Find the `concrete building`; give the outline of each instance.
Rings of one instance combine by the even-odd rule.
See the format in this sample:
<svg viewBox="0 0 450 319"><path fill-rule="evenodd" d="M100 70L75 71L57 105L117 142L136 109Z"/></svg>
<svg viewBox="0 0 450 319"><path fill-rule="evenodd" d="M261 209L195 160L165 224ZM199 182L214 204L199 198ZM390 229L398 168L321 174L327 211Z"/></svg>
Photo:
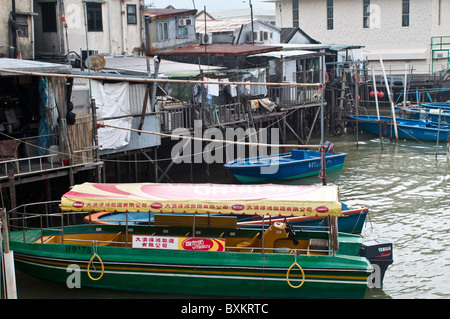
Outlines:
<svg viewBox="0 0 450 319"><path fill-rule="evenodd" d="M22 58L30 59L34 57L34 45L35 41L34 36L34 12L33 1L29 0L14 0L10 1L2 1L2 5L0 7L0 58L3 57L16 58L19 54L19 50Z"/></svg>
<svg viewBox="0 0 450 319"><path fill-rule="evenodd" d="M403 72L406 63L414 67L414 73L433 73L449 69L450 58L450 15L450 0L344 0L340 1L326 0L276 0L275 5L277 26L286 27L294 27L298 26L309 35L322 43L360 45L364 47L364 55L370 63L378 67L380 54L383 59L387 70L393 73L397 70Z"/></svg>
<svg viewBox="0 0 450 319"><path fill-rule="evenodd" d="M212 20L203 21L197 18L195 27L197 35L200 37L205 34L209 35L211 38L211 43L217 43L240 44L247 43L262 44L266 45L271 44L280 44L281 42L280 37L281 29L261 19L254 19L253 21L249 18L244 19ZM252 37L252 31L254 36Z"/></svg>
<svg viewBox="0 0 450 319"><path fill-rule="evenodd" d="M194 44L197 42L195 34L195 17L197 13L197 10L168 8L164 9L155 9L151 8L144 11L145 17L145 43L146 53L149 55L154 55L164 51L185 46Z"/></svg>
<svg viewBox="0 0 450 319"><path fill-rule="evenodd" d="M99 54L130 54L140 50L144 42L143 35L143 19L142 10L144 6L144 0L113 0L105 1L83 0L32 0L35 14L35 51L41 56L52 56L65 55L72 50L81 55L81 51L89 49Z"/></svg>

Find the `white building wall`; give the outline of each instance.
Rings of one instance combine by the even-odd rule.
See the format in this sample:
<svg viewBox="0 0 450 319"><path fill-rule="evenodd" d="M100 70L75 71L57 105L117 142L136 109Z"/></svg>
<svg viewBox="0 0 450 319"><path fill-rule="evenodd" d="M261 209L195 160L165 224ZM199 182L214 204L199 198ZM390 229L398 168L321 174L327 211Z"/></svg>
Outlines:
<svg viewBox="0 0 450 319"><path fill-rule="evenodd" d="M430 71L431 61L431 36L436 35L450 35L450 0L410 0L410 25L402 28L402 0L371 0L371 28L363 28L363 0L334 0L334 30L327 30L327 0L299 0L299 25L309 35L322 43L331 44L354 44L363 46L369 59L378 59L379 54L384 55L385 62L390 69L399 68L404 69L406 63L415 66L415 72L426 73ZM285 26L292 26L292 0L283 0L275 6L281 5L283 9L276 8L277 16L277 22ZM438 26L439 1L441 1L441 22Z"/></svg>
<svg viewBox="0 0 450 319"><path fill-rule="evenodd" d="M68 50L80 53L80 50L86 50L88 44L90 50L98 50L98 54L115 54L132 53L135 48L140 47L143 42L142 22L141 17L140 7L145 2L142 0L110 0L106 1L101 5L102 9L102 31L95 32L91 31L87 33L87 39L88 43L86 45L85 19L82 0L63 0L63 10L57 13L57 18L59 22L59 16L64 16L67 24L67 30L63 27L59 29L61 33L53 32L42 32L40 17L36 26L36 34L39 41L36 42L36 50L41 52L48 53L66 54ZM132 4L136 5L137 17L137 24L127 24L126 4ZM40 8L39 4L42 0L36 0L36 12L40 14ZM62 43L59 38L63 39Z"/></svg>
<svg viewBox="0 0 450 319"><path fill-rule="evenodd" d="M141 0L128 0L124 1L118 0L110 0L102 5L103 32L88 32L88 44L90 50L98 50L100 54L113 54L132 53L135 47L141 47L142 41L140 8ZM77 52L81 49L86 50L85 22L81 1L79 0L65 0L66 18L68 29L69 49ZM126 7L127 4L136 4L138 24L127 24Z"/></svg>

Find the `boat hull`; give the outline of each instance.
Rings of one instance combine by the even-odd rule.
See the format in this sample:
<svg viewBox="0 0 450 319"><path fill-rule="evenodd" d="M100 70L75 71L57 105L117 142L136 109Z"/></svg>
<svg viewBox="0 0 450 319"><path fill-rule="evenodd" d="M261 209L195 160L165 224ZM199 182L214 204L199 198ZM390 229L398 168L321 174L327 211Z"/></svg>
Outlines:
<svg viewBox="0 0 450 319"><path fill-rule="evenodd" d="M338 255L297 255L274 253L208 252L169 250L138 249L118 247L62 244L40 244L33 240L40 237L38 232L31 232L27 235L29 239L24 244L21 240L22 232L11 232L11 248L14 252L17 269L29 275L69 285L79 275L80 287L89 287L141 292L192 295L283 298L363 298L367 287L367 280L370 275L371 267L366 258L356 256L361 239L355 235L343 234L342 250L353 250L353 254ZM94 251L101 259L104 269L102 273L100 263L95 264L96 270L90 265L90 279L87 270ZM305 275L304 280L299 269L288 269L296 263L301 266ZM349 248L349 241L354 243L354 248ZM302 287L298 288L291 287L300 285L303 281ZM65 236L71 234L67 228Z"/></svg>
<svg viewBox="0 0 450 319"><path fill-rule="evenodd" d="M445 142L450 134L450 126L442 123L438 129L438 123L432 122L425 122L408 119L397 118L397 129L399 138L429 141L436 141L438 138L440 142ZM380 134L380 127L376 116L358 116L358 128L367 133L378 135ZM382 129L382 135L387 136L391 135L390 124L392 120L388 117L380 117ZM356 115L349 115L350 119L356 120ZM393 130L392 131L392 135L394 135Z"/></svg>
<svg viewBox="0 0 450 319"><path fill-rule="evenodd" d="M450 123L450 110L443 110L427 108L403 108L396 111L400 116L404 115L408 118L416 120L421 120L419 119L424 118L430 121L438 123Z"/></svg>
<svg viewBox="0 0 450 319"><path fill-rule="evenodd" d="M426 108L441 109L446 110L450 110L450 103L446 102L434 102L432 103L422 103L422 106Z"/></svg>
<svg viewBox="0 0 450 319"><path fill-rule="evenodd" d="M240 182L245 184L271 182L272 181L289 180L305 178L311 176L315 176L319 175L321 168L321 162L320 153L316 151L305 151L306 154L310 154L304 159L294 159L287 153L263 158L247 159L243 161L233 161L225 164L225 168L229 170ZM326 168L327 172L343 169L346 153L340 153L334 154L330 153L326 153Z"/></svg>

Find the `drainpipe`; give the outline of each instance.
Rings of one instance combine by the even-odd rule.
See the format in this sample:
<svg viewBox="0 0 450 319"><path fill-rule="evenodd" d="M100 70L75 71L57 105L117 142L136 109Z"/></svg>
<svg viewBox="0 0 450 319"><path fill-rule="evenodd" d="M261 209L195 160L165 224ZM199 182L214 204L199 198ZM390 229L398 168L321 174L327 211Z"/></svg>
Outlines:
<svg viewBox="0 0 450 319"><path fill-rule="evenodd" d="M141 46L143 45L144 37L144 7L145 5L144 0L141 0L139 6L139 45Z"/></svg>
<svg viewBox="0 0 450 319"><path fill-rule="evenodd" d="M34 1L31 1L31 11L32 15L30 16L31 24L31 57L33 61L35 58L35 39L34 22L34 14L33 16L34 10Z"/></svg>
<svg viewBox="0 0 450 319"><path fill-rule="evenodd" d="M9 57L11 58L15 58L17 54L17 45L16 28L17 30L16 19L15 0L11 0L11 17L8 21L9 46Z"/></svg>
<svg viewBox="0 0 450 319"><path fill-rule="evenodd" d="M126 9L125 0L121 0L121 13L122 31L122 53L127 53L127 34L126 15Z"/></svg>
<svg viewBox="0 0 450 319"><path fill-rule="evenodd" d="M151 109L154 109L155 112L159 112L159 107L156 102L156 104L155 105L157 90L157 86L158 86L157 82L153 82L152 92L151 101ZM159 70L160 61L160 57L158 56L154 56L153 60L154 62L154 70L153 79L157 79Z"/></svg>
<svg viewBox="0 0 450 319"><path fill-rule="evenodd" d="M253 12L251 0L249 0L250 9L251 13L251 19L252 35L252 45L254 45L254 29L253 16Z"/></svg>

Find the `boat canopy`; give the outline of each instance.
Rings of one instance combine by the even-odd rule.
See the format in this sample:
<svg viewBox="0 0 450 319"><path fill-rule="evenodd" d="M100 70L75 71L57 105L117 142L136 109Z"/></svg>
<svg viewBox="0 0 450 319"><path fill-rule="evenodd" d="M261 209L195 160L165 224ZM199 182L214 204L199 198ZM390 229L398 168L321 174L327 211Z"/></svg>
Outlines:
<svg viewBox="0 0 450 319"><path fill-rule="evenodd" d="M132 183L84 183L75 186L61 198L61 210L66 211L107 212L141 212L174 213L249 214L280 216L341 216L338 187L333 185L325 186L279 185L272 184L254 185L204 184Z"/></svg>

